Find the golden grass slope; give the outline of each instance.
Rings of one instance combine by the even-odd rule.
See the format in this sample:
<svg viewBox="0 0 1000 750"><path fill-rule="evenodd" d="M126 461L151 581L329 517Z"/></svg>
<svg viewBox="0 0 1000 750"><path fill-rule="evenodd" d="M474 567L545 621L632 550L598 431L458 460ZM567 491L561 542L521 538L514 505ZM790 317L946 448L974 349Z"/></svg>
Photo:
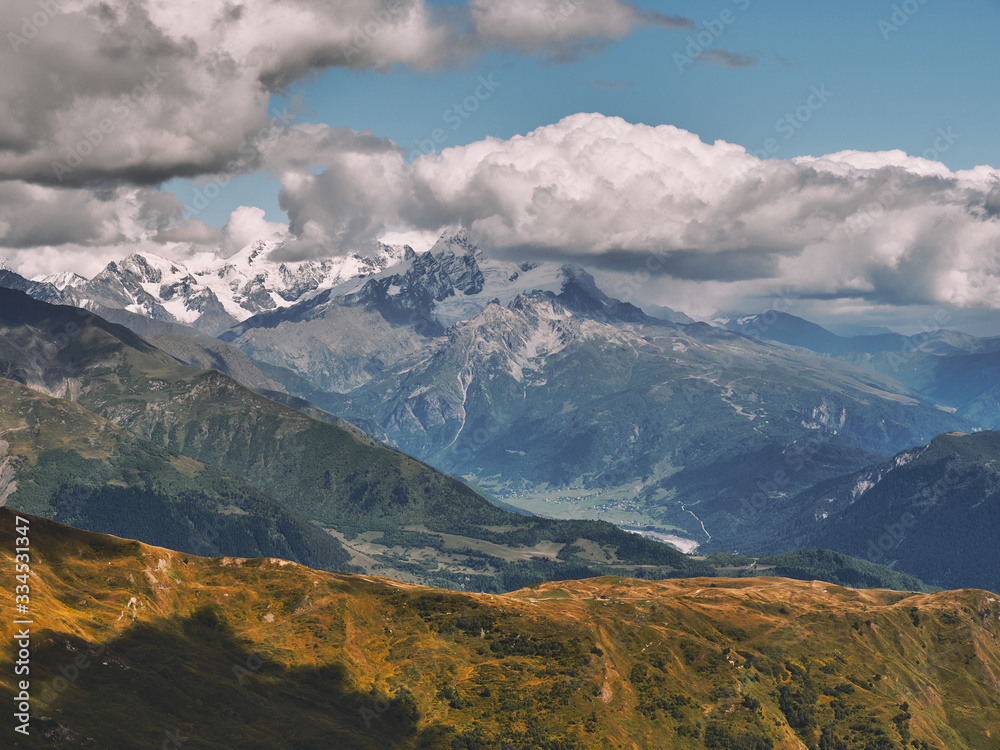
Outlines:
<svg viewBox="0 0 1000 750"><path fill-rule="evenodd" d="M461 594L374 578L321 572L275 559L205 559L74 529L32 516L29 522L32 552L31 604L34 620L31 690L35 715L29 740L5 730L4 747L149 748L180 737L184 748L639 748L802 748L874 750L920 747L993 750L1000 745L1000 596L977 590L920 594L842 588L823 583L775 579L694 579L651 582L614 578L542 584L509 595ZM14 512L0 508L0 547L5 601L13 595ZM7 706L13 685L12 617L3 617L0 689Z"/></svg>

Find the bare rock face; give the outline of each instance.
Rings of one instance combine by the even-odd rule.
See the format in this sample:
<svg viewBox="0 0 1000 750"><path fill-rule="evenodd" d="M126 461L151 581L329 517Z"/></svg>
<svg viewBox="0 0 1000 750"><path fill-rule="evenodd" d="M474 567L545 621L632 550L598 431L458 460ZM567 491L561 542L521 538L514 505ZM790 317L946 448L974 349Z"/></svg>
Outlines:
<svg viewBox="0 0 1000 750"><path fill-rule="evenodd" d="M12 458L7 455L10 447L8 442L0 439L0 507L4 506L11 495L17 491L17 483L15 480L16 473L12 464Z"/></svg>

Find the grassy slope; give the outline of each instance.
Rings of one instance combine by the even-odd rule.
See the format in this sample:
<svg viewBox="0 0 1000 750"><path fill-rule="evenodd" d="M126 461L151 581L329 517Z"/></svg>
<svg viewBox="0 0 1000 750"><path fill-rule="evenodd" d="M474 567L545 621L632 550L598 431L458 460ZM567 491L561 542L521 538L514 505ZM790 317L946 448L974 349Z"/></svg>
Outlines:
<svg viewBox="0 0 1000 750"><path fill-rule="evenodd" d="M343 569L351 557L338 542L241 479L138 438L122 428L69 401L52 398L10 380L0 379L0 460L6 464L12 483L7 505L93 531L110 532L185 551L206 554L252 554L281 556L314 566Z"/></svg>
<svg viewBox="0 0 1000 750"><path fill-rule="evenodd" d="M795 748L900 749L904 738L940 750L994 750L1000 723L1000 603L980 590L909 595L881 590L859 592L825 584L769 578L748 580L696 579L653 583L616 578L545 584L504 596L459 594L364 577L319 572L274 560L203 559L31 518L33 639L32 689L37 715L29 742L12 734L14 747L111 748L121 750L158 745L179 731L188 750L242 748L475 748L479 747L538 748ZM14 545L13 513L1 509L0 546L5 571ZM9 695L12 667L8 649L0 666L0 692ZM0 626L5 650L13 637L7 618ZM71 666L80 656L87 663L74 674Z"/></svg>

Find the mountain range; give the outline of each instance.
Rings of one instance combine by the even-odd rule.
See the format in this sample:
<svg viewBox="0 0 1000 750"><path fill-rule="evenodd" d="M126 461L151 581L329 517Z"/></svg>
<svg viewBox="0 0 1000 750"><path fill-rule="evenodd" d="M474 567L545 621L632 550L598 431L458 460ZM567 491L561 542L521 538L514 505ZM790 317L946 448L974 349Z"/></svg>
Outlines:
<svg viewBox="0 0 1000 750"><path fill-rule="evenodd" d="M922 582L879 566L836 555L786 554L742 561L690 557L659 541L626 532L607 522L551 520L517 513L493 506L468 487L397 451L381 445L349 423L307 404L287 403L260 395L217 371L191 369L132 332L78 308L51 305L11 290L0 289L0 426L0 492L6 505L96 531L132 536L187 552L245 556L265 553L331 570L377 572L405 580L474 590L505 591L539 581L611 573L653 578L693 575L760 575L769 571L800 578L823 577L838 583L923 590Z"/></svg>
<svg viewBox="0 0 1000 750"><path fill-rule="evenodd" d="M820 326L789 314L772 310L759 315L741 317L727 322L726 327L760 339L780 342L885 374L903 383L945 408L981 427L993 429L1000 427L1000 337L980 338L932 324L925 324L923 330L910 335L891 333L846 337L838 336Z"/></svg>
<svg viewBox="0 0 1000 750"><path fill-rule="evenodd" d="M556 499L599 518L606 506L619 506L605 515L616 522L633 522L703 543L715 538L727 545L725 525L712 531L712 514L731 511L759 480L787 468L788 455L821 435L821 447L791 479L798 490L947 432L972 426L894 379L847 365L818 366L808 355L701 324L663 320L605 294L585 269L548 263L513 263L492 259L464 233L445 236L426 254L384 247L385 267L372 273L341 274L303 292L299 300L248 316L216 336L253 359L263 375L291 394L348 419L378 439L471 482L507 503L546 514ZM94 282L65 288L97 305L139 309L143 306L95 289L114 277L116 287L157 291L146 281L155 263L136 256L107 268ZM268 264L258 244L223 264L229 277L244 279L254 264ZM174 303L173 287L163 284L154 316L174 324L201 320L160 314ZM174 276L199 279L198 273L175 266ZM690 513L701 503L721 503L722 508ZM268 294L276 300L288 285L283 281ZM275 270L262 281L285 279Z"/></svg>
<svg viewBox="0 0 1000 750"><path fill-rule="evenodd" d="M444 236L429 252L379 245L370 258L284 263L270 260L268 245L258 242L229 259L198 257L184 264L139 254L109 265L98 277L25 280L5 271L0 285L23 290L37 299L80 305L129 327L175 364L218 370L277 404L392 446L462 481L498 506L551 518L604 520L687 550L757 555L826 546L844 553L849 548L819 533L842 508L837 504L811 515L799 506L814 488L851 478L943 434L994 427L992 362L1000 355L998 341L939 329L918 338L894 334L842 337L784 312L742 317L720 327L696 322L666 307L644 310L608 296L586 269L551 263L516 263L495 259L463 232ZM166 447L205 461L206 452L170 426L177 410L141 403L104 403L95 411ZM288 484L263 457L257 467L238 461L218 464L266 493ZM348 514L292 506L293 511L353 534L398 532L354 525ZM445 534L404 512L399 518L407 534ZM217 418L200 406L183 412L182 423ZM235 385L226 377L206 390L218 401ZM360 547L356 561L384 554L386 545ZM312 495L317 488L291 477L292 493ZM961 579L931 575L937 585L962 585ZM428 551L440 547L442 537L424 537ZM973 553L968 566L993 571ZM997 587L993 572L976 584ZM408 560L405 573L425 580ZM218 433L235 435L237 420ZM873 559L855 544L849 553Z"/></svg>

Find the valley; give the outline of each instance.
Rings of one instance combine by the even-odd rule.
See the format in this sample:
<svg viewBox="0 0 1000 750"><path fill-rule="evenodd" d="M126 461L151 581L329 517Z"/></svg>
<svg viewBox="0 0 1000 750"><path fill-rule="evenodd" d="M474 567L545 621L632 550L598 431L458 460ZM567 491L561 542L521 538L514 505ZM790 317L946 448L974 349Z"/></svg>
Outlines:
<svg viewBox="0 0 1000 750"><path fill-rule="evenodd" d="M796 504L814 488L861 471L947 432L971 432L989 425L971 411L986 397L979 368L965 390L968 408L953 398L944 409L935 381L902 372L893 348L906 349L905 365L938 370L969 358L995 356L992 341L944 331L922 338L916 349L906 337L883 335L842 338L785 313L741 318L726 331L658 308L659 319L604 293L592 275L578 267L494 260L465 233L446 234L426 253L380 245L372 264L274 264L260 243L215 268L199 260L190 267L138 256L112 266L94 283L68 278L61 288L6 276L1 282L42 299L72 301L109 314L148 337L160 354L135 343L100 365L90 354L72 377L61 353L55 382L41 371L17 379L58 396L68 396L141 437L236 474L334 535L363 570L455 587L514 587L497 581L496 559L520 566L523 553L486 554L505 535L486 530L490 525L520 529L558 521L600 521L689 553L775 554L823 545L893 567L897 559L811 531L787 535L788 523L824 525L826 515L808 521ZM453 530L429 521L420 499L386 504L386 494L360 515L306 497L348 497L368 480L328 468L321 479L291 467L331 463L316 446L374 445L379 440L462 482L497 505L459 535L467 543L448 547L439 535ZM194 315L207 295L223 301L235 321L228 329ZM218 452L218 441L241 431L250 437L249 453ZM607 550L579 564L628 562ZM526 556L542 567L567 563L542 553ZM179 364L219 370L233 379L185 370ZM279 423L292 432L276 443L266 437ZM357 442L331 439L337 428L355 433ZM106 368L142 377L93 376ZM436 497L437 478L419 491ZM1000 586L992 571L978 585ZM236 415L248 407L265 421ZM249 303L260 299L264 289L275 304Z"/></svg>

